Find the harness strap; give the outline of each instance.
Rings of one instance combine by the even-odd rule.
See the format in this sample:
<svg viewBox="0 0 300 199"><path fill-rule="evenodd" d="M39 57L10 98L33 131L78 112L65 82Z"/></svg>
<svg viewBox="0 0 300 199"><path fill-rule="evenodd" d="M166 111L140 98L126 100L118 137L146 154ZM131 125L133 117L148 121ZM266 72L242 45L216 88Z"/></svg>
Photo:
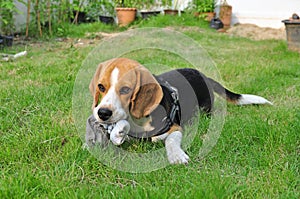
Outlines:
<svg viewBox="0 0 300 199"><path fill-rule="evenodd" d="M131 137L138 138L146 138L146 139L150 138L154 136L158 136L163 134L170 130L171 127L175 124L176 124L180 125L181 113L180 109L179 98L177 89L171 86L168 82L157 77L156 78L157 80L163 88L167 89L167 95L170 95L172 101L168 103L172 104L171 105L170 110L166 110L167 112L167 116L162 119L161 124L162 122L162 127L159 129L154 129L153 131L136 133L130 132L127 134Z"/></svg>

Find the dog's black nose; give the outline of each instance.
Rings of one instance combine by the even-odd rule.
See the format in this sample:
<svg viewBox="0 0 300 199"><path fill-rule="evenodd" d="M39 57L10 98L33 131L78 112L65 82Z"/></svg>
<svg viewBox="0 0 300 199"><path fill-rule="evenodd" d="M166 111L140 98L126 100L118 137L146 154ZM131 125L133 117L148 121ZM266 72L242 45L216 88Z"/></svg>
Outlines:
<svg viewBox="0 0 300 199"><path fill-rule="evenodd" d="M106 108L100 108L98 111L98 115L101 120L105 121L109 119L112 115L112 111Z"/></svg>

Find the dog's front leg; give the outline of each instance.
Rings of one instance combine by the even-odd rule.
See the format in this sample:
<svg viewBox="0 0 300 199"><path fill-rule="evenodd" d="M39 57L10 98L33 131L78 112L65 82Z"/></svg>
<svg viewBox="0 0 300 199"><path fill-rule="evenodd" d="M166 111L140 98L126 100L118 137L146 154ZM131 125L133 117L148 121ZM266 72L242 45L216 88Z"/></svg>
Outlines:
<svg viewBox="0 0 300 199"><path fill-rule="evenodd" d="M119 120L115 125L115 126L112 130L110 134L110 139L114 145L120 145L124 142L127 135L130 129L130 124L125 120Z"/></svg>
<svg viewBox="0 0 300 199"><path fill-rule="evenodd" d="M182 133L179 131L175 131L171 133L170 133L166 139L165 141L165 145L168 159L171 164L187 164L189 159L189 157L181 148Z"/></svg>

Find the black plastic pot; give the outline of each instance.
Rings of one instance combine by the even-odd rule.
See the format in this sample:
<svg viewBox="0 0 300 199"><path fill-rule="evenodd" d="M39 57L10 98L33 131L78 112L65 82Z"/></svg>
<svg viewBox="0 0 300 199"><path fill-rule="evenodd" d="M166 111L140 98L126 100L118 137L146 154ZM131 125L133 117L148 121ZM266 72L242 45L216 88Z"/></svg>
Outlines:
<svg viewBox="0 0 300 199"><path fill-rule="evenodd" d="M107 24L113 24L114 22L114 18L110 16L99 16L99 19L102 23Z"/></svg>
<svg viewBox="0 0 300 199"><path fill-rule="evenodd" d="M291 50L300 52L300 20L284 20L282 21L285 25L287 38L288 48Z"/></svg>
<svg viewBox="0 0 300 199"><path fill-rule="evenodd" d="M5 47L9 47L13 45L13 38L15 37L11 36L0 35L0 45Z"/></svg>
<svg viewBox="0 0 300 199"><path fill-rule="evenodd" d="M87 18L86 13L84 12L79 11L78 13L77 22L78 24L83 23L89 22L87 20ZM75 19L77 11L73 11L73 18L72 16L70 21L73 22L74 18Z"/></svg>
<svg viewBox="0 0 300 199"><path fill-rule="evenodd" d="M220 19L216 18L215 18L211 20L210 23L210 27L217 30L223 28L224 26L224 25Z"/></svg>
<svg viewBox="0 0 300 199"><path fill-rule="evenodd" d="M156 15L160 14L160 11L142 11L140 12L143 19L144 19L154 16L158 16Z"/></svg>

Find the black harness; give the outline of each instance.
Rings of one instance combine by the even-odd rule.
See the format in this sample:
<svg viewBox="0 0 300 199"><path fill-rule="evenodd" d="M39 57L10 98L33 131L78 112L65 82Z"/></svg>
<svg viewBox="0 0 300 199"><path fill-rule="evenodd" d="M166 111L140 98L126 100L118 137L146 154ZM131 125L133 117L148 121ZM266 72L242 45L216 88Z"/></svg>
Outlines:
<svg viewBox="0 0 300 199"><path fill-rule="evenodd" d="M134 132L130 132L127 134L131 137L143 139L145 138L147 139L152 137L161 135L169 131L171 127L175 124L180 125L181 116L181 112L178 93L177 89L173 87L166 81L159 77L154 76L162 88L163 94L163 98L160 103L160 105L164 108L166 115L154 115L150 114L153 119L153 120L157 120L157 118L159 118L157 122L155 123L159 125L154 125L155 130L144 132L140 132L136 133Z"/></svg>

